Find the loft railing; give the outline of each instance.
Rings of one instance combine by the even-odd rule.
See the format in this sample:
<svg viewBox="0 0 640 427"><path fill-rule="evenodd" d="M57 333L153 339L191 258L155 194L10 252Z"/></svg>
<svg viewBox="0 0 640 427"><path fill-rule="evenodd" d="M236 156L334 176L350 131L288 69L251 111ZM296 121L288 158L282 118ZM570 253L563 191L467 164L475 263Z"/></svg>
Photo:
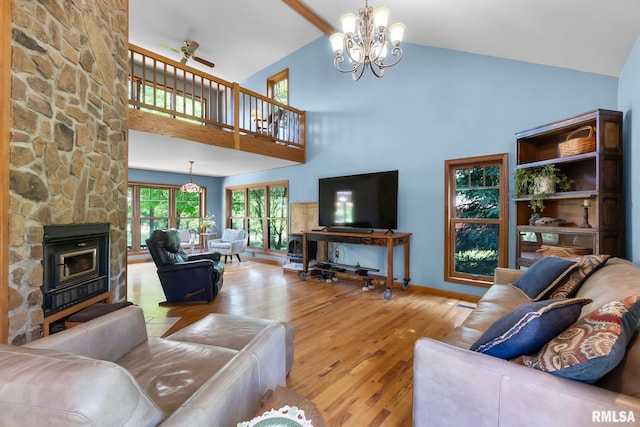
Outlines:
<svg viewBox="0 0 640 427"><path fill-rule="evenodd" d="M305 112L279 102L230 82L218 78L136 46L129 44L129 107L229 132L234 134L235 148L242 149L247 146L247 137L255 139L255 143L273 143L289 149L305 150ZM279 157L277 150L269 149L268 154ZM260 152L252 148L246 151Z"/></svg>

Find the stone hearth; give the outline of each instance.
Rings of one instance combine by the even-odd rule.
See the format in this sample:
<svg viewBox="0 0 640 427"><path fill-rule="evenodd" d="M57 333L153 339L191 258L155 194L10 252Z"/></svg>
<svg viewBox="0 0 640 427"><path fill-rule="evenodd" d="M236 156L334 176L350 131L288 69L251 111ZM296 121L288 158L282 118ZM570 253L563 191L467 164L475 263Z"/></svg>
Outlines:
<svg viewBox="0 0 640 427"><path fill-rule="evenodd" d="M110 285L115 302L126 299L126 202L127 180L127 90L128 2L124 0L96 0L89 2L70 0L50 0L46 1L12 0L12 44L9 238L9 301L7 314L9 322L8 341L12 344L23 344L40 336L43 319L43 295L40 287L43 283L43 226L53 224L111 223L110 260Z"/></svg>

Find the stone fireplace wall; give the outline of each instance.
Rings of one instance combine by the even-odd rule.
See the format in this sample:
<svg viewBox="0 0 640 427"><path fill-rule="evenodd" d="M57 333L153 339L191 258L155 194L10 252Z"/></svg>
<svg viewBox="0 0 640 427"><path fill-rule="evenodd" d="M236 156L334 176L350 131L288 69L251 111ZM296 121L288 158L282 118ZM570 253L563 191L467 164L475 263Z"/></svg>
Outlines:
<svg viewBox="0 0 640 427"><path fill-rule="evenodd" d="M128 0L12 0L12 29L9 242L9 299L7 316L9 321L8 343L18 345L40 337L43 320L41 284L43 280L42 258L43 226L50 224L73 224L107 222L111 224L110 259L111 290L115 301L126 300L127 149Z"/></svg>

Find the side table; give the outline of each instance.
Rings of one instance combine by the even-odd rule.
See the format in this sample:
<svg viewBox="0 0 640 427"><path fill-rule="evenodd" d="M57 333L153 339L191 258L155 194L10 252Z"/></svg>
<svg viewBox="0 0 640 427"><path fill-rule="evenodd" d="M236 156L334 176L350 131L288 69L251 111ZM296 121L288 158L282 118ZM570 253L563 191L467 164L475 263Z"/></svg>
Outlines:
<svg viewBox="0 0 640 427"><path fill-rule="evenodd" d="M208 241L217 238L217 232L209 232L211 233L203 232L205 233L200 233L200 251L201 253L208 252Z"/></svg>
<svg viewBox="0 0 640 427"><path fill-rule="evenodd" d="M261 407L256 414L256 417L274 409L278 409L287 405L296 407L304 412L306 419L311 421L314 427L326 427L323 417L317 407L310 401L293 390L278 386L272 391L266 393L261 402Z"/></svg>

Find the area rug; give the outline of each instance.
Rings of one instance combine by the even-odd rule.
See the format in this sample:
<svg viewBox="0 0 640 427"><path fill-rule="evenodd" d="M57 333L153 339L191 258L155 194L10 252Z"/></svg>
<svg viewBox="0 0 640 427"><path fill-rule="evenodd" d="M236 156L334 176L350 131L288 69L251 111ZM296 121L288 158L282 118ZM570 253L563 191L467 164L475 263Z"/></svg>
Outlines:
<svg viewBox="0 0 640 427"><path fill-rule="evenodd" d="M159 317L153 318L145 318L147 333L149 337L160 337L163 335L181 319L181 317Z"/></svg>

